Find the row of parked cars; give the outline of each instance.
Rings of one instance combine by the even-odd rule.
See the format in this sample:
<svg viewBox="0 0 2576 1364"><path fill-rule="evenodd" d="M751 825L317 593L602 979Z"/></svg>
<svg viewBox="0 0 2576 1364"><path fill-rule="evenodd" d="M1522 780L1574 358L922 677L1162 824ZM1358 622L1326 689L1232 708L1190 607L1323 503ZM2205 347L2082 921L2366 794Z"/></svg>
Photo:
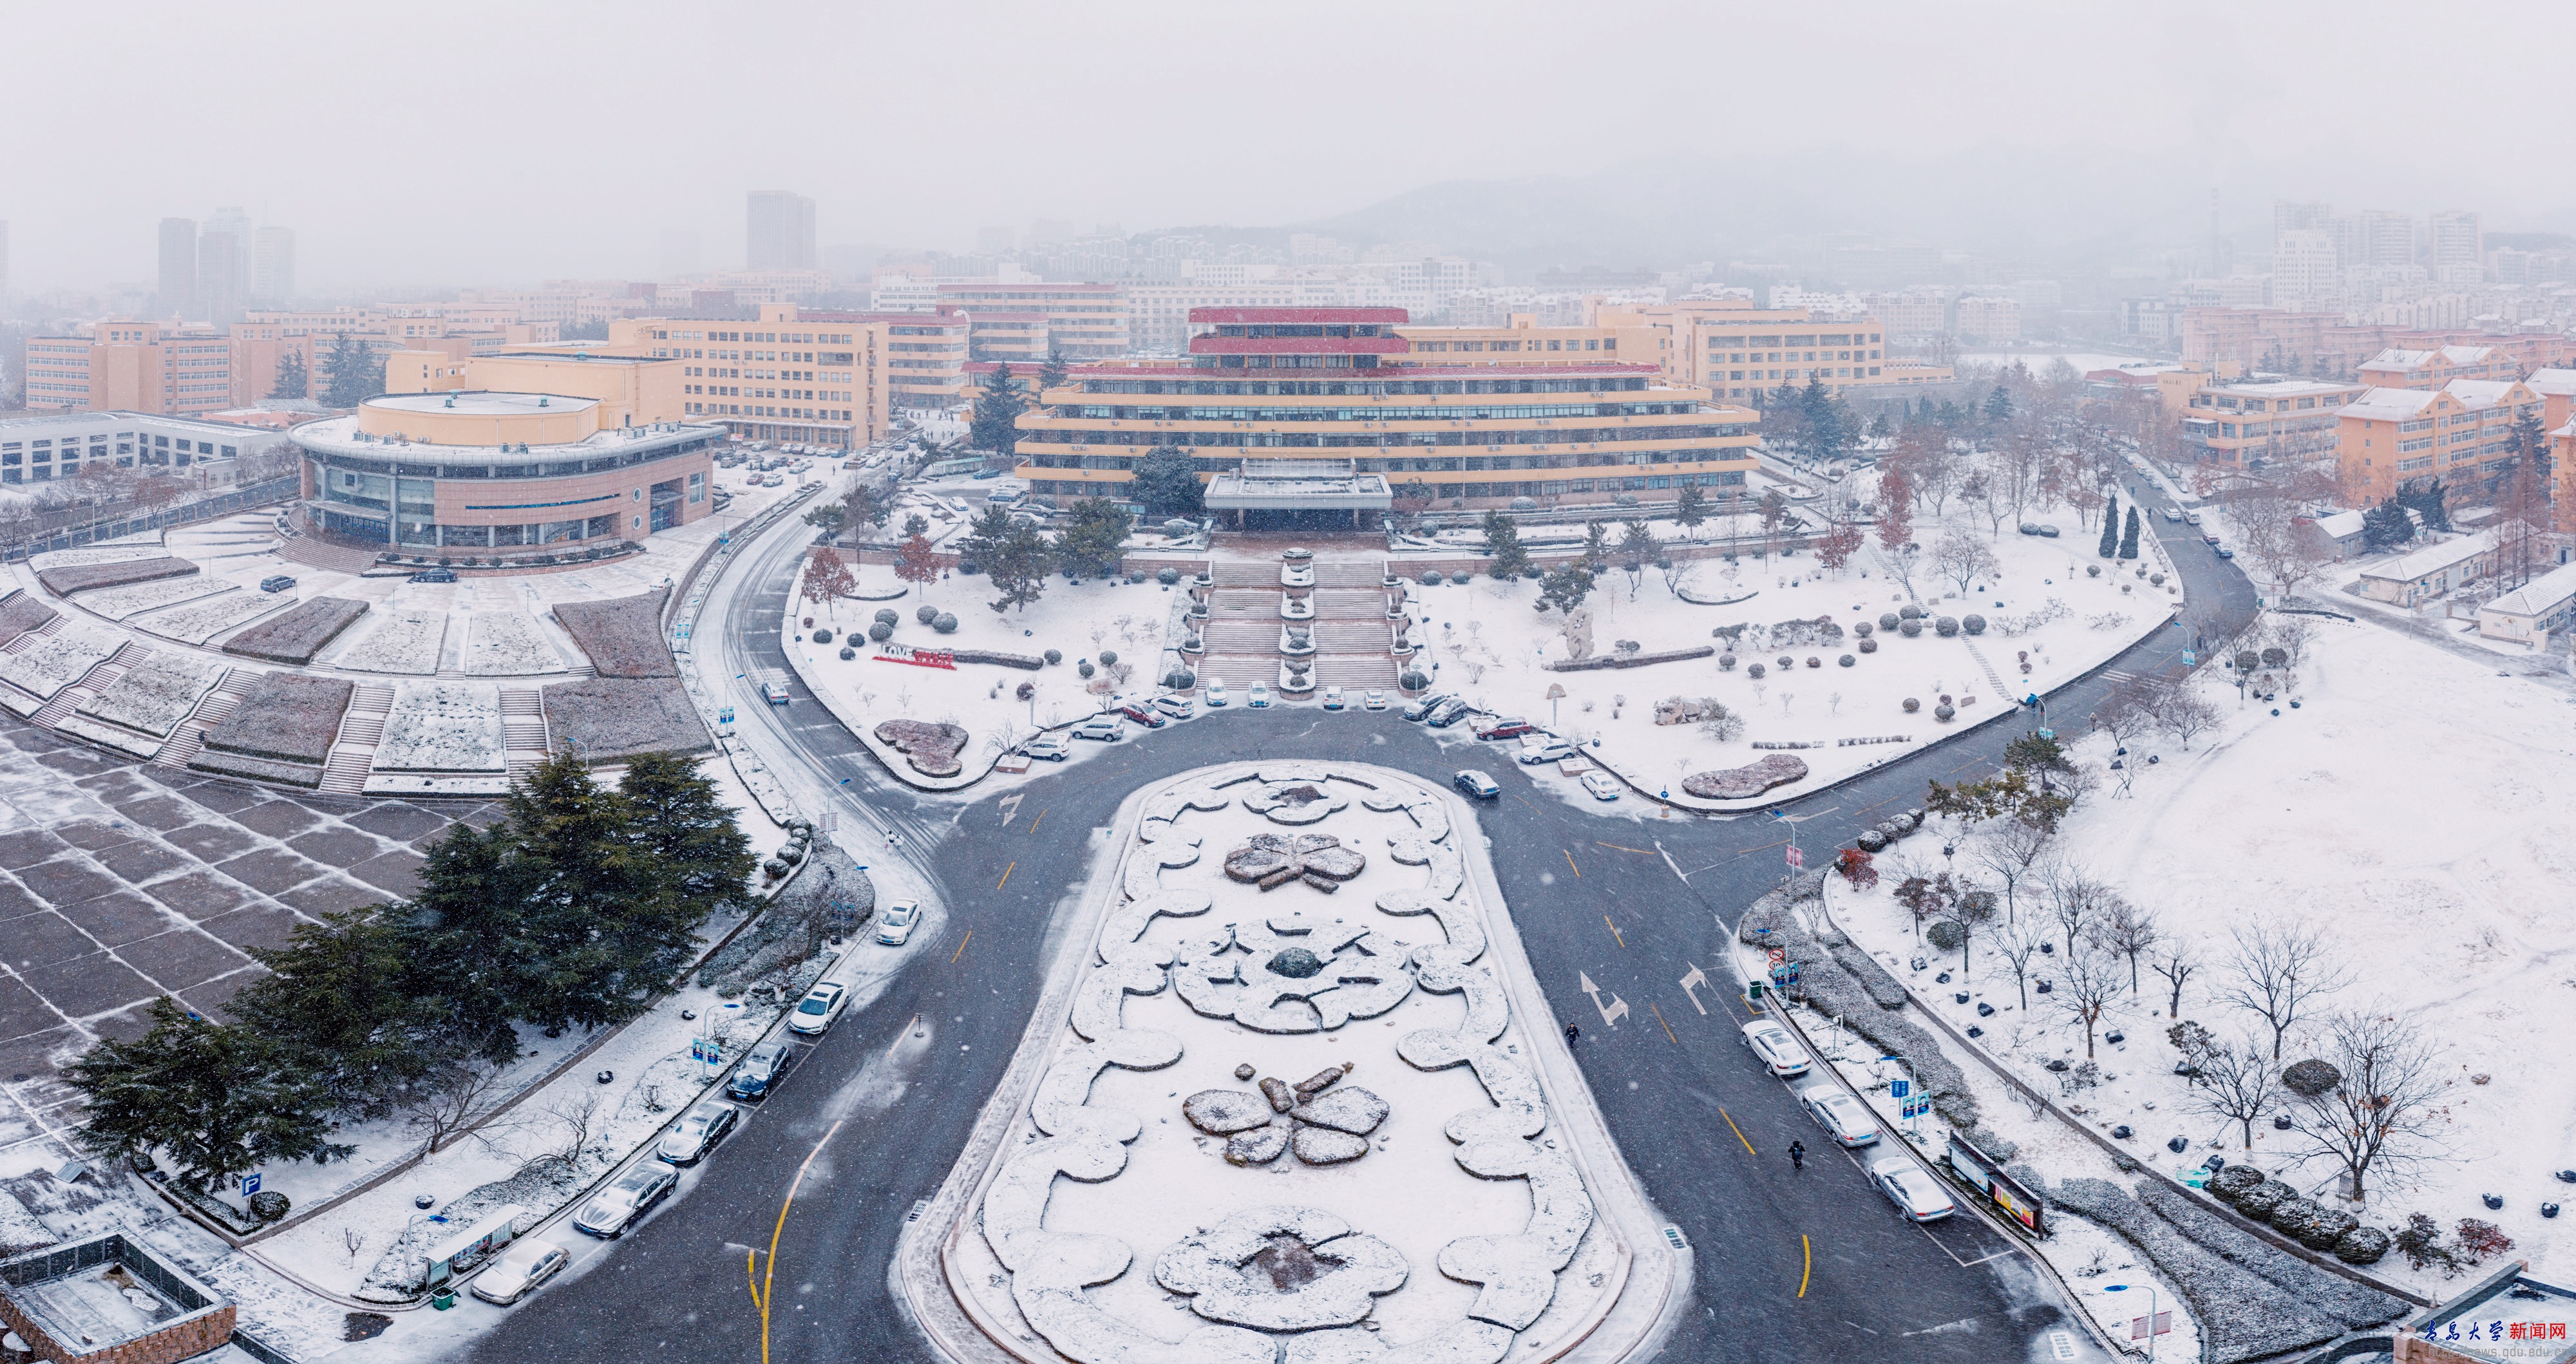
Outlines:
<svg viewBox="0 0 2576 1364"><path fill-rule="evenodd" d="M1911 1157L1899 1153L1866 1164L1869 1180L1914 1222L1931 1222L1952 1216L1956 1208L1940 1181ZM1882 1136L1874 1113L1862 1100L1831 1080L1822 1080L1795 1090L1800 1104L1839 1147L1854 1149L1876 1145ZM1765 1016L1740 1025L1740 1040L1772 1076L1794 1082L1811 1074L1812 1060L1783 1023Z"/></svg>
<svg viewBox="0 0 2576 1364"><path fill-rule="evenodd" d="M815 985L788 1016L785 1031L758 1044L738 1064L724 1086L725 1098L703 1098L664 1134L649 1157L594 1194L571 1219L575 1230L606 1241L619 1238L675 1192L683 1169L701 1162L741 1126L747 1106L771 1095L802 1054L795 1037L821 1037L848 1007L847 986L824 981ZM518 1302L569 1266L571 1256L561 1243L527 1237L513 1244L499 1260L474 1278L470 1291L477 1297L503 1307ZM913 910L910 901L890 907L881 924L898 909ZM909 912L900 933L911 931Z"/></svg>

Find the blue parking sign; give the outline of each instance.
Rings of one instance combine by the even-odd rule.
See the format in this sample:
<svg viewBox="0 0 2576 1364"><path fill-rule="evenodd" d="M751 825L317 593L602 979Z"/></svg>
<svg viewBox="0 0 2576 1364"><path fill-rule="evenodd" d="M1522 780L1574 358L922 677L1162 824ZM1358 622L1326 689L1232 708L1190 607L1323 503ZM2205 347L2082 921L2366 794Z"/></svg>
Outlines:
<svg viewBox="0 0 2576 1364"><path fill-rule="evenodd" d="M261 1191L262 1179L260 1172L254 1171L240 1175L239 1180L239 1192L241 1197L247 1198Z"/></svg>

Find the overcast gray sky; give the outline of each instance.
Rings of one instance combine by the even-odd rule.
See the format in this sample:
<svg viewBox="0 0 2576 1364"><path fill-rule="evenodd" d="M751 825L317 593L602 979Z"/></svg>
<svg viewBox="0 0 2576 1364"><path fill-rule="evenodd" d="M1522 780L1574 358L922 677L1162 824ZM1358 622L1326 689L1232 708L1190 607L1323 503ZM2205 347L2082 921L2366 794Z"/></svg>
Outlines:
<svg viewBox="0 0 2576 1364"><path fill-rule="evenodd" d="M1756 148L1810 153L1819 176L1849 147L1942 157L1985 145L2150 152L2180 173L2258 165L2282 193L2358 206L2483 208L2492 227L2558 228L2576 219L2576 189L2561 167L2570 104L2557 64L2576 33L2576 6L2508 3L2449 18L2418 3L2034 4L1386 3L974 3L540 4L0 3L0 218L11 222L14 286L23 290L151 278L156 220L240 204L254 219L297 228L303 286L513 283L554 275L652 275L665 230L699 233L707 266L738 265L745 189L791 187L819 200L820 240L967 248L981 223L1278 223L1341 213L1434 181L1589 171L1642 157Z"/></svg>

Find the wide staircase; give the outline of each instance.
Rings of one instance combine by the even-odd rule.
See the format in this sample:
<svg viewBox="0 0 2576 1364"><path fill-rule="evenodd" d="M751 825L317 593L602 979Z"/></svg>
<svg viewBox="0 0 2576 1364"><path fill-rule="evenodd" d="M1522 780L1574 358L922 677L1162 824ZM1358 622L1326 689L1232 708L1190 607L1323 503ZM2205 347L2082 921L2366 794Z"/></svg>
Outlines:
<svg viewBox="0 0 2576 1364"><path fill-rule="evenodd" d="M327 794L360 794L363 790L376 748L381 742L395 691L387 684L358 684L343 719L338 736L330 750L318 789Z"/></svg>
<svg viewBox="0 0 2576 1364"><path fill-rule="evenodd" d="M1221 679L1238 692L1256 681L1276 685L1282 659L1278 647L1283 624L1311 629L1315 645L1314 672L1318 685L1352 688L1394 688L1400 667L1390 650L1392 634L1386 615L1383 559L1317 562L1313 618L1290 623L1281 617L1280 563L1276 560L1224 561L1213 564L1209 615L1199 629L1207 648L1196 668L1202 679Z"/></svg>

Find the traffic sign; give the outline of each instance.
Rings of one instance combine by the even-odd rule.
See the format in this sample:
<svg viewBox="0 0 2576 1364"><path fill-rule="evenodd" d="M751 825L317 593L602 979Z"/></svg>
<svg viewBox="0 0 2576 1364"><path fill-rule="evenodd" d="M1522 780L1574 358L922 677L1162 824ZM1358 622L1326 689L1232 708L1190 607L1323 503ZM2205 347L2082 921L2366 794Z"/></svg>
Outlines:
<svg viewBox="0 0 2576 1364"><path fill-rule="evenodd" d="M1787 958L1785 948L1777 947L1768 948L1767 956L1768 962L1775 967L1785 962Z"/></svg>
<svg viewBox="0 0 2576 1364"><path fill-rule="evenodd" d="M1911 1091L1910 1080L1899 1078L1890 1081L1890 1093L1892 1098L1902 1100L1907 1099Z"/></svg>
<svg viewBox="0 0 2576 1364"><path fill-rule="evenodd" d="M1786 854L1787 865L1794 869L1803 868L1803 854L1796 845L1792 844L1787 847Z"/></svg>
<svg viewBox="0 0 2576 1364"><path fill-rule="evenodd" d="M245 1199L260 1192L262 1185L261 1172L253 1171L239 1175L239 1194Z"/></svg>
<svg viewBox="0 0 2576 1364"><path fill-rule="evenodd" d="M2182 652L2182 661L2186 667L2196 666L2196 652L2189 650Z"/></svg>

